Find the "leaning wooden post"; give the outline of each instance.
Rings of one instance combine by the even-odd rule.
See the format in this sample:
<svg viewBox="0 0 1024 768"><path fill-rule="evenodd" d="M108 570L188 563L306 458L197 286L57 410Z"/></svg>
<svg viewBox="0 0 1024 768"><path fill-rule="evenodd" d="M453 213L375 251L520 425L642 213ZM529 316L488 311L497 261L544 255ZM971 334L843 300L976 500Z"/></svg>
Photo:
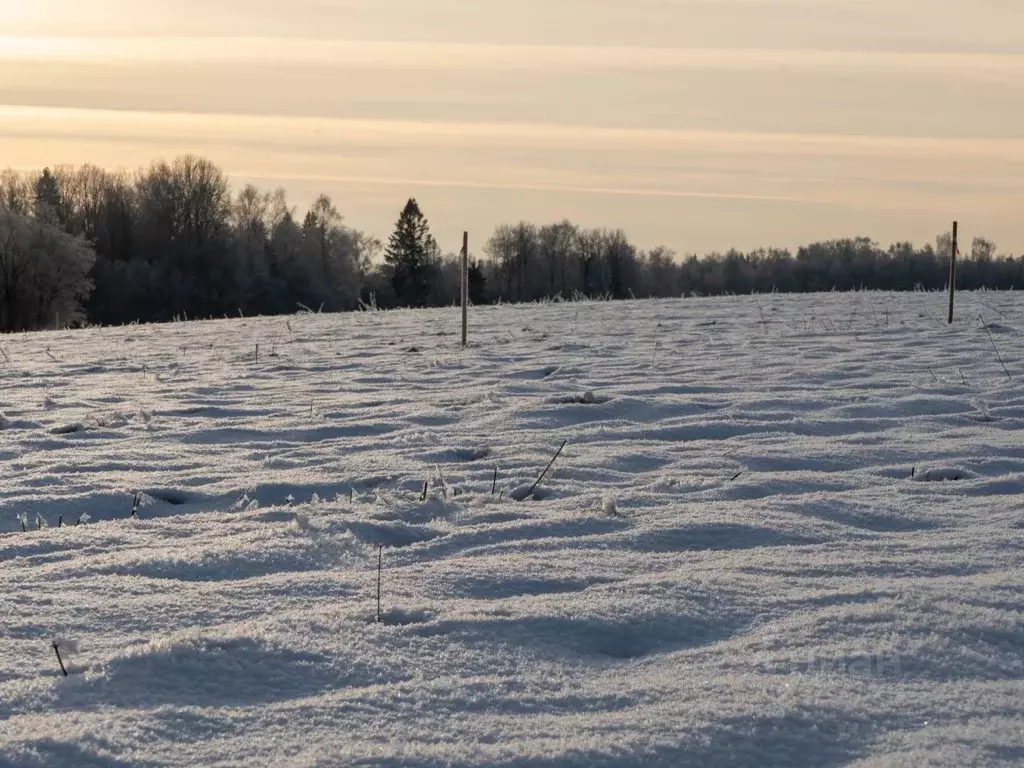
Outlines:
<svg viewBox="0 0 1024 768"><path fill-rule="evenodd" d="M462 348L468 347L468 313L469 291L468 260L468 232L464 232L462 254L461 304L462 308Z"/></svg>
<svg viewBox="0 0 1024 768"><path fill-rule="evenodd" d="M950 266L949 285L949 302L948 323L952 324L954 320L954 311L956 280L956 262L958 251L958 222L954 222L953 227Z"/></svg>

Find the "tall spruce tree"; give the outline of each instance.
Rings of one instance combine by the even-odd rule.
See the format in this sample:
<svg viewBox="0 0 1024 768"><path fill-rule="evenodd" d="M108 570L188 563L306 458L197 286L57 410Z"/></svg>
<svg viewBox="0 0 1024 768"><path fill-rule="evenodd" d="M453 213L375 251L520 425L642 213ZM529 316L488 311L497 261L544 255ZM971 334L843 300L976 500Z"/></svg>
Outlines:
<svg viewBox="0 0 1024 768"><path fill-rule="evenodd" d="M385 261L391 269L391 283L398 301L404 306L423 306L428 296L432 271L439 252L438 246L430 231L429 225L416 200L409 199L398 220L385 253Z"/></svg>
<svg viewBox="0 0 1024 768"><path fill-rule="evenodd" d="M45 168L35 183L35 212L37 218L49 224L60 226L64 224L66 218L61 190L59 185L49 168Z"/></svg>

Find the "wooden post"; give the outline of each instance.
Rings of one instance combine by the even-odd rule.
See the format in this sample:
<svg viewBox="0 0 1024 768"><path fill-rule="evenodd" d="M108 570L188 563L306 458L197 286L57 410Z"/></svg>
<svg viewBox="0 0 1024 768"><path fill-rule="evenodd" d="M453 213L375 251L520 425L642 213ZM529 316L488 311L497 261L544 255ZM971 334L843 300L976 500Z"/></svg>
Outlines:
<svg viewBox="0 0 1024 768"><path fill-rule="evenodd" d="M469 291L468 260L468 232L464 232L462 252L462 269L461 292L462 320L462 348L468 347L468 313Z"/></svg>
<svg viewBox="0 0 1024 768"><path fill-rule="evenodd" d="M958 250L958 222L953 222L953 228L950 265L949 286L949 302L948 323L952 324L954 320L954 310L956 283L956 262Z"/></svg>
<svg viewBox="0 0 1024 768"><path fill-rule="evenodd" d="M377 587L377 611L376 620L378 624L382 621L381 600L381 585L382 563L382 559L383 545L379 545L378 554Z"/></svg>

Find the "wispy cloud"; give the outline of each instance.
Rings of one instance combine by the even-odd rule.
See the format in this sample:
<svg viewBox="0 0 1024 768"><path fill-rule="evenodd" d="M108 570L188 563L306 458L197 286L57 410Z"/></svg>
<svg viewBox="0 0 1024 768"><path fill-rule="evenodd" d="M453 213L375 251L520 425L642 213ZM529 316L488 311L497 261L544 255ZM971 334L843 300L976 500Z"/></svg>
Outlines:
<svg viewBox="0 0 1024 768"><path fill-rule="evenodd" d="M79 109L0 105L0 123L8 134L20 132L59 137L87 136L116 138L146 136L256 141L297 146L308 144L318 148L327 144L391 147L460 147L574 149L641 149L648 151L684 149L726 153L780 153L796 155L843 155L859 157L914 156L939 158L952 156L1024 161L1024 138L990 139L783 132L755 132L621 128L581 125L357 119Z"/></svg>
<svg viewBox="0 0 1024 768"><path fill-rule="evenodd" d="M466 179L420 177L416 178L357 175L296 174L289 177L295 180L332 185L368 185L391 186L406 188L429 188L434 187L475 190L500 190L591 195L613 197L638 197L775 202L813 202L806 198L775 195L761 195L738 192L717 192L711 191L582 185L532 183L508 181L478 181ZM241 175L250 178L268 178L258 171L250 171L242 169Z"/></svg>
<svg viewBox="0 0 1024 768"><path fill-rule="evenodd" d="M519 70L547 70L553 68L580 68L594 70L701 70L742 71L761 70L767 67L855 72L920 71L966 76L1024 73L1024 54L761 48L669 48L618 46L540 45L304 39L258 37L48 37L0 36L0 61L42 61L134 63L204 63L323 64L357 66L424 67L444 70L477 67Z"/></svg>
<svg viewBox="0 0 1024 768"><path fill-rule="evenodd" d="M1003 209L1021 199L1012 180L1024 166L1024 139L995 140L777 132L700 131L611 128L534 123L504 123L310 118L0 106L0 151L10 143L71 147L84 146L97 162L131 166L170 152L193 151L208 154L241 176L274 184L299 182L334 189L377 187L496 191L627 198L671 199L869 207L885 205L904 210L934 206L967 189L991 209ZM960 180L950 188L950 175Z"/></svg>

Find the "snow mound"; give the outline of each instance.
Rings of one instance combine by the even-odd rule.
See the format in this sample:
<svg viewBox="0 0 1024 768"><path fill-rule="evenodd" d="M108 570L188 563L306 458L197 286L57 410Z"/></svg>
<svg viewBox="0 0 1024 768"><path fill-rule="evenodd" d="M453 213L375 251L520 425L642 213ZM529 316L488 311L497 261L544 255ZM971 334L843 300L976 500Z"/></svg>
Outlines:
<svg viewBox="0 0 1024 768"><path fill-rule="evenodd" d="M979 478L977 474L969 470L957 467L935 467L916 472L913 479L918 482L949 482L960 481Z"/></svg>
<svg viewBox="0 0 1024 768"><path fill-rule="evenodd" d="M197 634L158 639L106 663L100 673L89 680L88 685L95 697L121 707L146 707L168 705L203 707L267 703L356 686L372 685L387 678L384 672L310 651L294 649L256 637Z"/></svg>
<svg viewBox="0 0 1024 768"><path fill-rule="evenodd" d="M583 392L559 397L555 398L552 402L556 404L568 404L591 405L603 404L610 401L609 397L597 395L593 391L588 390Z"/></svg>

